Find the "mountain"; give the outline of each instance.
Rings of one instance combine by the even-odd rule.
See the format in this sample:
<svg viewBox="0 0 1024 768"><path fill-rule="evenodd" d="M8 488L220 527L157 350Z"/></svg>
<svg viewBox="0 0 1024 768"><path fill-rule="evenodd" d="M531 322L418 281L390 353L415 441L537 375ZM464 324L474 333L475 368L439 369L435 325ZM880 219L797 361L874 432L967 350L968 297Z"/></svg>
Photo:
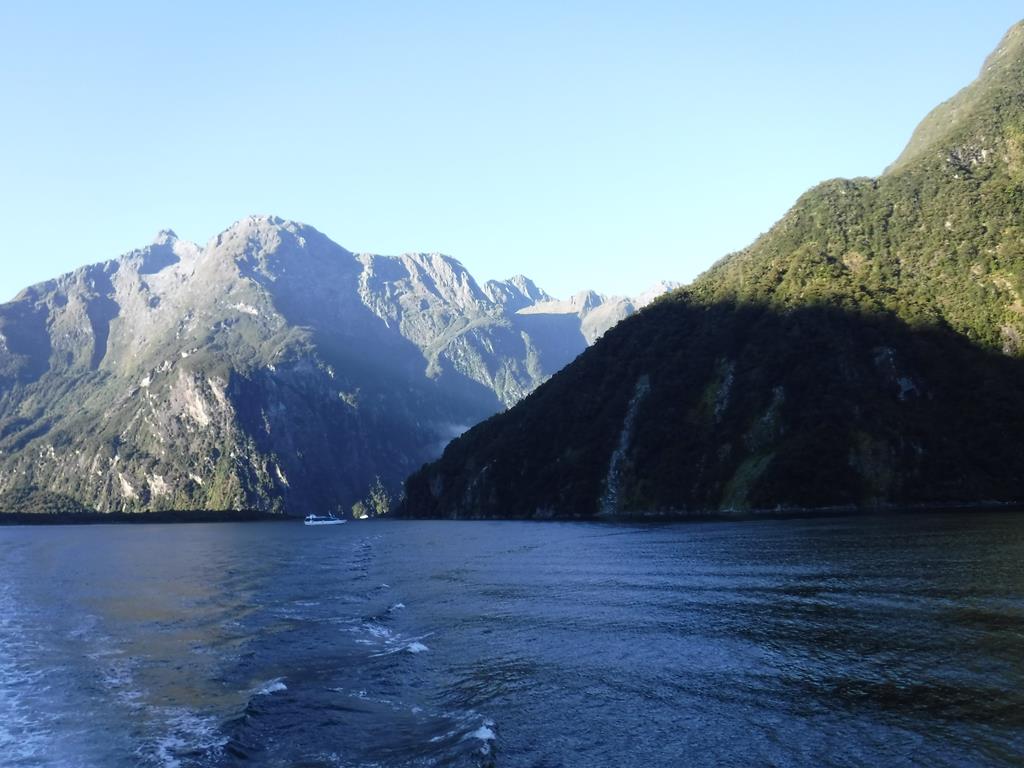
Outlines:
<svg viewBox="0 0 1024 768"><path fill-rule="evenodd" d="M523 276L480 286L458 261L438 254L409 254L397 257L349 253L312 227L264 216L244 218L202 247L165 231L149 246L27 289L0 309L0 495L4 505L112 511L235 509L287 512L347 510L378 476L391 488L469 426L517 401L583 350L594 323L583 324L606 300L578 315L529 311L552 298Z"/></svg>
<svg viewBox="0 0 1024 768"><path fill-rule="evenodd" d="M613 325L678 284L662 281L636 299L606 296L590 291L576 295L590 297L586 306L564 309L573 302L559 302L521 274L504 281L489 281L481 287L458 261L439 254L411 254L395 257L362 254L355 257L362 266L358 292L364 305L418 348L427 361L426 374L457 387L455 379L462 378L490 391L498 399L492 410L513 405L575 357Z"/></svg>
<svg viewBox="0 0 1024 768"><path fill-rule="evenodd" d="M1024 501L1024 265L1024 24L1017 24L986 62L977 80L925 118L901 156L881 177L828 181L805 193L774 227L745 250L725 257L688 287L670 294L610 330L587 352L510 411L494 416L449 445L441 459L411 476L401 514L413 516L492 517L591 517L603 515L745 513L781 509L859 508Z"/></svg>
<svg viewBox="0 0 1024 768"><path fill-rule="evenodd" d="M576 294L566 301L538 296L534 304L519 309L517 314L532 316L559 315L578 317L581 331L588 345L592 344L609 329L622 320L651 303L654 299L681 286L677 283L664 281L657 284L637 297L631 298L614 296L608 297L593 291L584 291Z"/></svg>

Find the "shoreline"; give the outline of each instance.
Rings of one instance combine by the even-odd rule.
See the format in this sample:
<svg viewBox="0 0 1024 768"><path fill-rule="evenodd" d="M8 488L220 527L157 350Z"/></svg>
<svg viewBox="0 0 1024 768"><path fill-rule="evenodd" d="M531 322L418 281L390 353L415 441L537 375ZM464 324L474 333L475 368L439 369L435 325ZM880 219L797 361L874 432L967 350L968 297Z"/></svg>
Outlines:
<svg viewBox="0 0 1024 768"><path fill-rule="evenodd" d="M628 523L663 524L713 522L748 522L766 520L812 519L869 516L885 517L918 514L953 514L957 513L1024 512L1024 502L966 502L895 504L866 506L796 507L780 507L739 511L719 510L670 510L622 513L614 515L557 515L466 517L424 516L388 516L376 519L385 521L528 522L597 523L621 524ZM0 526L183 524L210 523L293 523L301 521L303 517L254 511L208 510L123 513L52 513L0 512Z"/></svg>
<svg viewBox="0 0 1024 768"><path fill-rule="evenodd" d="M114 524L183 524L239 522L285 522L300 521L302 517L292 517L281 514L275 514L251 511L196 510L194 511L171 511L128 513L52 513L0 512L0 526L91 525Z"/></svg>
<svg viewBox="0 0 1024 768"><path fill-rule="evenodd" d="M767 520L814 519L923 514L983 513L992 512L1024 512L1024 502L977 501L973 502L954 502L883 504L867 506L841 505L822 507L780 507L743 510L668 510L625 512L609 515L575 515L537 514L530 516L396 516L385 518L393 520L478 521L582 522L599 523L629 523L736 522Z"/></svg>

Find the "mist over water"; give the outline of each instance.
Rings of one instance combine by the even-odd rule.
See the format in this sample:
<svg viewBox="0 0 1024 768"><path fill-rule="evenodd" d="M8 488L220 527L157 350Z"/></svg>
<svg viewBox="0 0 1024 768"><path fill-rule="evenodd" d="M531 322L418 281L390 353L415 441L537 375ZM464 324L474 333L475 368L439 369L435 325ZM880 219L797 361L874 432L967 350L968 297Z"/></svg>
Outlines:
<svg viewBox="0 0 1024 768"><path fill-rule="evenodd" d="M500 522L368 522L321 528L276 524L0 528L0 764L15 766L353 766L1020 765L1024 752L1024 515L992 514L652 526Z"/></svg>

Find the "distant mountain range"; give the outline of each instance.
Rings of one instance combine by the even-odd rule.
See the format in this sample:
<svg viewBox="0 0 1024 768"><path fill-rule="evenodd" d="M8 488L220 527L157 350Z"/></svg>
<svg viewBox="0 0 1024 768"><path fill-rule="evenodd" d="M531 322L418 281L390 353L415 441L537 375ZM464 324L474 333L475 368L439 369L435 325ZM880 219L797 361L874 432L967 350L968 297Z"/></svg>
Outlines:
<svg viewBox="0 0 1024 768"><path fill-rule="evenodd" d="M457 517L591 517L625 515L751 514L765 511L1024 502L1024 172L1024 23L1014 26L985 63L977 80L926 117L896 162L881 177L828 181L807 192L771 230L746 249L724 259L690 285L618 325L579 358L514 408L481 424L449 445L442 459L409 478L402 515Z"/></svg>
<svg viewBox="0 0 1024 768"><path fill-rule="evenodd" d="M29 288L0 309L0 495L0 507L113 511L243 509L278 512L347 511L378 476L395 491L408 473L439 454L449 440L473 424L519 401L617 322L672 285L666 284L635 300L584 293L559 303L524 276L479 285L458 261L436 253L393 257L350 253L311 227L269 216L253 216L236 223L202 247L164 231L150 246Z"/></svg>

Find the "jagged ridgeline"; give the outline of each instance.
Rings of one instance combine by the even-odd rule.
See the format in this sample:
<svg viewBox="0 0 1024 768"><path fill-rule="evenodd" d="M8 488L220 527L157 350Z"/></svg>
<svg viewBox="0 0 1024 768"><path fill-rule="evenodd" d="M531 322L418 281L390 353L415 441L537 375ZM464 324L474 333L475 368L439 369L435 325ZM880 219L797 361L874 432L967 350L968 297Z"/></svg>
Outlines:
<svg viewBox="0 0 1024 768"><path fill-rule="evenodd" d="M415 516L585 516L658 512L692 513L773 509L1023 501L1024 497L1024 121L1024 26L1017 24L985 63L978 80L927 117L900 158L879 178L828 181L806 193L776 226L747 249L723 259L693 283L620 324L577 360L513 409L490 419L451 444L441 460L410 477L403 514Z"/></svg>
<svg viewBox="0 0 1024 768"><path fill-rule="evenodd" d="M265 216L243 219L202 247L165 232L146 248L30 288L0 308L0 510L75 513L87 507L106 512L213 509L295 513L347 511L380 478L394 493L409 472L437 455L454 435L521 398L582 351L588 343L647 299L606 298L589 292L559 303L523 276L479 285L458 261L435 253L391 257L349 253L309 226Z"/></svg>

